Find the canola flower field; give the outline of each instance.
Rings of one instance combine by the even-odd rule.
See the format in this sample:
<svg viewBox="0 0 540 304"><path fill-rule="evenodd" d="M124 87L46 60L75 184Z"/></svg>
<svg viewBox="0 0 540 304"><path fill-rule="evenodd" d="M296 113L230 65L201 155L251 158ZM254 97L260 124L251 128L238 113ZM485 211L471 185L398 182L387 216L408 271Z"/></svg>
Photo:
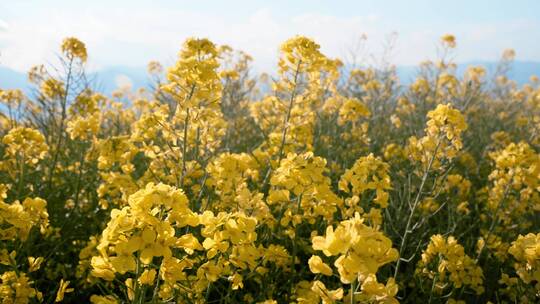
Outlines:
<svg viewBox="0 0 540 304"><path fill-rule="evenodd" d="M463 75L456 75L456 65L450 60L457 47L454 35L441 37L439 58L420 64L417 77L408 85L401 84L394 68L347 68L340 60L326 57L316 42L298 35L281 44L276 77L250 75L251 58L243 52L202 39L186 39L173 66L165 68L153 61L148 67L153 89L135 91L120 90L107 97L93 90L84 68L89 58L84 43L75 38L66 38L60 47L61 64L56 67L34 66L27 75L34 90L26 95L19 90L0 89L1 114L0 125L0 303L305 303L536 303L540 302L540 83L533 75L529 83L520 87L506 76L515 54L506 50L493 76L480 67L469 67Z"/></svg>

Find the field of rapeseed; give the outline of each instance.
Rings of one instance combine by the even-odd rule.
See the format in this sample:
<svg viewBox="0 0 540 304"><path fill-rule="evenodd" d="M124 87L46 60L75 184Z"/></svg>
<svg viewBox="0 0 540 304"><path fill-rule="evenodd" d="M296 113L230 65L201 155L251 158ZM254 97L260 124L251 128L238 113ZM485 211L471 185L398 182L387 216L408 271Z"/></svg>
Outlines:
<svg viewBox="0 0 540 304"><path fill-rule="evenodd" d="M61 65L53 69L38 65L28 72L33 92L0 89L0 303L7 303L292 303L539 303L540 295L540 81L533 76L528 84L519 87L505 75L515 54L506 50L494 75L488 75L484 68L472 66L461 76L451 59L457 43L451 34L441 37L439 58L422 64L410 85L401 84L394 68L348 68L340 60L326 57L314 41L297 35L281 44L277 76L254 77L250 72L251 58L246 54L204 39L188 39L180 49L175 65L164 69L157 61L147 66L153 89L115 92L111 97L95 92L84 68L89 57L84 42L66 37L61 46Z"/></svg>

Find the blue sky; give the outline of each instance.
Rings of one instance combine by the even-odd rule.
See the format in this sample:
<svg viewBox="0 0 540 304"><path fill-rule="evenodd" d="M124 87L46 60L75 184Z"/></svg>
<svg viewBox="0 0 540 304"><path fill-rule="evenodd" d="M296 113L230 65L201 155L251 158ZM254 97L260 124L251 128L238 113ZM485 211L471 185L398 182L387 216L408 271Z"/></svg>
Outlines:
<svg viewBox="0 0 540 304"><path fill-rule="evenodd" d="M458 43L455 59L461 62L476 60L496 60L506 48L515 48L518 60L540 61L540 1L534 0L503 1L499 0L437 1L433 0L325 1L286 1L282 0L264 1L210 1L150 0L146 1L108 0L79 1L69 0L0 0L0 64L23 72L32 65L47 62L54 58L63 37L76 36L86 42L90 56L89 68L96 69L114 65L143 66L150 60L158 60L167 65L173 62L183 40L191 36L207 37L220 44L225 43L251 54L255 59L255 67L260 70L272 70L275 66L279 44L284 40L296 34L303 34L315 39L326 54L332 57L346 57L355 49L359 60L373 63L382 56L385 42L391 33L398 32L393 51L387 56L391 62L401 65L413 65L436 56L438 38L445 33L455 33ZM364 33L368 37L359 49L358 43Z"/></svg>

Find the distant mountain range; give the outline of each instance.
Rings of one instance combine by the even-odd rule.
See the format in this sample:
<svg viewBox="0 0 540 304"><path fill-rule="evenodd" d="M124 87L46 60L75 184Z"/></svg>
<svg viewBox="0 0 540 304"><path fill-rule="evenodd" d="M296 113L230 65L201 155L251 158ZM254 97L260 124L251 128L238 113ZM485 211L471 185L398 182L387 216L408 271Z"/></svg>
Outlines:
<svg viewBox="0 0 540 304"><path fill-rule="evenodd" d="M150 77L147 73L146 67L113 66L94 72L88 74L88 78L93 85L93 88L98 91L109 95L121 85L129 83L133 88L149 87L151 81ZM6 67L0 66L0 89L10 89L19 88L26 92L30 92L30 84L28 83L26 73L19 72Z"/></svg>
<svg viewBox="0 0 540 304"><path fill-rule="evenodd" d="M119 85L130 83L133 88L147 88L151 83L151 79L147 72L145 67L114 66L105 68L94 73L90 73L89 77L92 81L96 90L105 94L109 94L119 87ZM512 68L508 74L509 78L521 85L527 83L531 75L536 75L540 77L540 62L524 61L517 61L513 63ZM0 66L0 89L7 89L18 88L22 89L26 92L30 92L30 86L27 81L26 74L4 67ZM418 71L418 66L397 66L397 73L402 84L408 84L414 79ZM496 70L497 62L479 61L474 61L457 65L457 75L461 76L468 66L484 66L488 72L488 75Z"/></svg>
<svg viewBox="0 0 540 304"><path fill-rule="evenodd" d="M528 61L516 61L512 63L511 68L507 74L510 79L521 85L528 83L531 76L534 75L540 77L540 62ZM464 73L469 66L482 66L486 69L488 77L496 71L498 64L497 62L487 61L470 61L472 62L461 63L457 65L456 74L460 77L462 77ZM396 70L402 84L409 84L415 77L419 70L419 66L398 66Z"/></svg>

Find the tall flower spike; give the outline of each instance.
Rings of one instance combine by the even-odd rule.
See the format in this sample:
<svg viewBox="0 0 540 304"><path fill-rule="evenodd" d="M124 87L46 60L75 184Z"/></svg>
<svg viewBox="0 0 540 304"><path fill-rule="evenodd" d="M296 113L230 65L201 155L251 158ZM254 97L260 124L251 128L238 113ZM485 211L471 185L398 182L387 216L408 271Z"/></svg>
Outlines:
<svg viewBox="0 0 540 304"><path fill-rule="evenodd" d="M61 47L62 52L70 59L79 59L84 64L87 60L87 52L86 47L84 43L78 39L74 37L68 37L63 40Z"/></svg>

